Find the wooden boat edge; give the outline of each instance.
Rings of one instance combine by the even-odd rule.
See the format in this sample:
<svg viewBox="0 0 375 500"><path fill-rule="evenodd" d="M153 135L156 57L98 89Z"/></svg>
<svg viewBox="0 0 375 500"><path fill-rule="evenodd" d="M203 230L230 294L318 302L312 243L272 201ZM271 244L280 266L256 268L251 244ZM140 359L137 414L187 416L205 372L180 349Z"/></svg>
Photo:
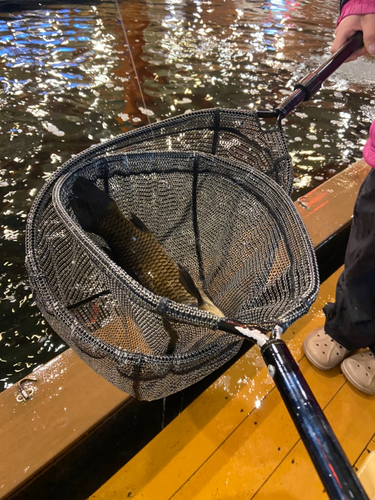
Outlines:
<svg viewBox="0 0 375 500"><path fill-rule="evenodd" d="M133 422L138 418L139 422L130 426L133 439L133 452L150 440L161 425L173 419L176 412L172 410L170 415L165 415L162 402L146 403L137 402L98 376L69 349L47 364L33 372L37 382L30 381L26 384L34 391L32 399L22 402L16 400L19 394L16 384L0 394L0 405L4 415L8 415L0 429L3 453L7 458L7 466L0 474L0 499L19 498L35 483L45 480L58 463L69 462L69 456L79 455L83 445L90 438L95 440L95 435L112 435L110 429L114 421ZM317 252L319 263L325 274L332 272L333 263L338 266L343 254L355 200L359 187L370 168L362 159L298 200L295 204L305 223ZM141 438L137 433L145 428L145 405L148 415L152 414L153 430ZM335 234L341 257L332 255L332 244Z"/></svg>

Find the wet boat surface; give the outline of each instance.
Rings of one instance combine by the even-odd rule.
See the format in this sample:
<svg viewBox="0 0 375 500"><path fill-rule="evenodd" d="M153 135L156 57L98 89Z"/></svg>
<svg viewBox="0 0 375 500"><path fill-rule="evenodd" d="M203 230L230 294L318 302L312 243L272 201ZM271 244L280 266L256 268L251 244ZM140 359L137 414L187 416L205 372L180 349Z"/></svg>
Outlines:
<svg viewBox="0 0 375 500"><path fill-rule="evenodd" d="M245 354L126 465L89 498L97 500L136 498L159 499L206 499L243 498L261 500L269 498L319 500L328 497L282 400L272 380L257 348L252 348ZM302 341L309 332L324 323L322 308L326 302L334 300L335 287L341 268L322 284L319 296L308 314L299 320L286 331L283 337L339 440L351 464L358 469L369 453L375 449L375 397L363 395L348 383L338 367L325 373L316 369L308 362L302 351Z"/></svg>
<svg viewBox="0 0 375 500"><path fill-rule="evenodd" d="M7 415L0 429L3 453L7 458L7 467L0 468L0 499L20 500L33 498L83 500L92 495L113 493L112 484L124 491L143 494L143 488L158 484L158 473L164 478L163 467L170 470L170 478L176 490L165 493L171 495L191 486L204 468L209 466L205 483L226 465L236 463L235 471L242 465L250 475L248 464L255 462L254 471L259 471L270 463L274 466L257 486L270 484L271 473L289 475L284 470L295 449L305 457L305 466L312 467L289 417L266 369L258 348L254 347L249 351L245 347L232 361L197 384L164 400L139 402L120 391L96 374L69 349L33 373L37 381L25 382L24 388L34 388L33 396L23 403L16 385L0 394L0 405L3 415ZM342 262L354 202L359 188L370 167L361 160L295 202L309 232L317 252L322 278L329 276ZM301 343L306 333L323 320L321 308L325 301L333 299L336 275L323 284L319 298L309 314L297 322L283 337L295 357L334 429L362 411L372 410L373 402L347 386L338 370L321 375L308 364L301 351ZM354 452L349 453L344 439L342 444L353 465L363 452L365 457L372 446L374 427L372 418L362 421L361 428L364 437L359 437ZM134 474L134 481L121 480L121 467L125 471L144 460L145 474ZM297 454L290 459L290 466L301 462ZM307 477L298 475L298 481L306 485ZM330 412L337 414L338 424L331 420ZM221 466L217 461L219 456L224 461ZM356 401L350 409L352 396ZM354 434L349 426L351 440Z"/></svg>

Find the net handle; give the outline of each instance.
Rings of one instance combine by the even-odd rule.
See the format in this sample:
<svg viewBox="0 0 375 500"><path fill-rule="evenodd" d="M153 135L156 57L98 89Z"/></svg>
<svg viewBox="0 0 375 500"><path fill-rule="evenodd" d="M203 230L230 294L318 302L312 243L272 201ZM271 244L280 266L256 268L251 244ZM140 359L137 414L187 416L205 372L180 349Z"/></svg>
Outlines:
<svg viewBox="0 0 375 500"><path fill-rule="evenodd" d="M341 48L337 51L316 70L305 77L295 85L293 93L285 99L272 111L260 111L256 114L261 118L278 117L278 123L281 129L281 120L297 107L301 102L310 100L318 91L326 79L330 76L357 50L363 46L363 35L362 31L358 31L348 39Z"/></svg>
<svg viewBox="0 0 375 500"><path fill-rule="evenodd" d="M260 348L262 355L269 372L292 418L296 428L331 500L369 500L350 463L336 437L330 425L287 346L281 339L270 340Z"/></svg>
<svg viewBox="0 0 375 500"><path fill-rule="evenodd" d="M347 500L352 497L358 500L369 500L351 465L316 399L293 357L284 341L279 338L282 330L277 324L269 338L258 330L252 330L240 325L236 322L225 319L218 324L220 329L239 335L257 343L260 348L264 361L285 404L297 430L331 500Z"/></svg>

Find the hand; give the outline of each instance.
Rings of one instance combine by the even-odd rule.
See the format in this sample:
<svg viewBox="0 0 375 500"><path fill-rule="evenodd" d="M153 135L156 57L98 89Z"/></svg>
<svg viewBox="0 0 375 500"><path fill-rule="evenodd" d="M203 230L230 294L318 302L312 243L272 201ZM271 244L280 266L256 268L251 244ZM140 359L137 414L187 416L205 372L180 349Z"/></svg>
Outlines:
<svg viewBox="0 0 375 500"><path fill-rule="evenodd" d="M375 14L366 14L364 15L350 15L344 18L340 23L335 32L335 39L331 49L331 53L335 52L344 44L347 39L357 31L362 31L364 40L364 47L363 47L352 54L346 61L347 62L355 60L360 56L368 53L371 54L375 54Z"/></svg>

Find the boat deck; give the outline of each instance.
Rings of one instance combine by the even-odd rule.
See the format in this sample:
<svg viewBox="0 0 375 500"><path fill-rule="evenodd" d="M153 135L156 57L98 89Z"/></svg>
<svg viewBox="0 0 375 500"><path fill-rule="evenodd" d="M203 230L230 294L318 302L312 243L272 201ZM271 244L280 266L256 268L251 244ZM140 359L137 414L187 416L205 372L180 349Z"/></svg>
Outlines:
<svg viewBox="0 0 375 500"><path fill-rule="evenodd" d="M153 499L249 499L260 500L274 498L281 500L322 500L328 497L281 398L268 373L258 348L255 345L131 460L89 498L98 500L138 498ZM339 367L324 373L317 370L309 363L302 351L302 342L307 333L323 323L322 306L333 299L340 269L322 284L319 296L309 313L287 330L283 337L323 410L351 463L358 470L375 447L375 397L363 395L350 385L341 373ZM373 486L365 484L370 495L374 495Z"/></svg>
<svg viewBox="0 0 375 500"><path fill-rule="evenodd" d="M258 348L244 349L233 361L200 383L163 401L137 402L95 373L69 349L33 373L38 382L26 382L35 389L32 399L18 403L19 391L15 385L0 394L0 408L6 417L0 430L3 453L7 458L7 466L0 469L0 499L15 500L51 500L69 499L82 500L92 495L96 498L169 498L180 495L192 497L215 498L253 498L257 495L267 495L269 488L278 489L277 499L283 490L290 499L289 482L296 488L311 482L298 472L307 466L312 472L316 486L308 485L313 499L322 495L322 487L293 427L291 420L268 374ZM322 305L333 298L337 273L323 283L319 297L309 314L297 322L283 335L329 419L352 463L359 467L370 450L374 449L374 417L371 411L373 400L362 395L346 384L338 369L325 374L319 373L308 364L301 351L301 342L308 332L323 322ZM295 202L315 246L323 280L341 262L356 193L370 167L361 160ZM160 433L161 422L170 424ZM358 415L362 415L358 422L352 420Z"/></svg>

